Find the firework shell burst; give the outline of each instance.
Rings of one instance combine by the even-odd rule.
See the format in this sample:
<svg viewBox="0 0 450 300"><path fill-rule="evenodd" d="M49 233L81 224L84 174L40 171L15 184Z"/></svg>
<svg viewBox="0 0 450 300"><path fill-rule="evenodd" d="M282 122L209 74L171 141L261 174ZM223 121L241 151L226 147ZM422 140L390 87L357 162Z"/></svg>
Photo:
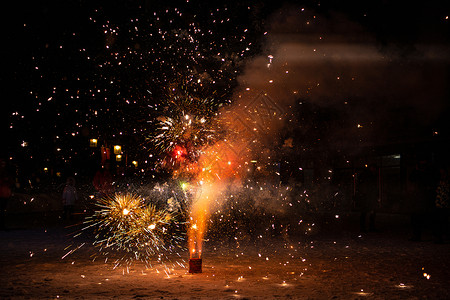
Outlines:
<svg viewBox="0 0 450 300"><path fill-rule="evenodd" d="M151 266L153 262L170 262L172 254L176 254L184 249L184 227L183 222L178 220L177 216L164 209L160 210L153 204L149 204L141 197L134 194L128 193L126 194L116 194L100 198L97 204L101 209L95 212L85 223L94 228L95 234L95 240L93 244L98 248L99 252L106 257L106 260L113 259L116 265L124 264L129 265L135 261L143 261L147 266Z"/></svg>
<svg viewBox="0 0 450 300"><path fill-rule="evenodd" d="M148 141L152 143L157 152L170 154L176 147L183 147L186 151L183 158L193 162L201 155L201 150L204 146L212 144L219 139L221 131L217 118L217 113L218 109L222 105L214 98L202 98L196 97L188 93L184 88L180 91L176 93L173 90L169 95L170 99L167 104L164 110L164 114L159 116L157 120L155 133L148 137Z"/></svg>

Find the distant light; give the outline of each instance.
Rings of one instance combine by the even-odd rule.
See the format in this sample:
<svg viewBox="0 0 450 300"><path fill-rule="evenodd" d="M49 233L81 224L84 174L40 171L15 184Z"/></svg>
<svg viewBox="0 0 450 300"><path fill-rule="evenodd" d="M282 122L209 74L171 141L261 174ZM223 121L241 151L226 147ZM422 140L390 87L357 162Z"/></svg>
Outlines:
<svg viewBox="0 0 450 300"><path fill-rule="evenodd" d="M92 139L90 139L90 147L97 147L98 140L94 138Z"/></svg>
<svg viewBox="0 0 450 300"><path fill-rule="evenodd" d="M115 145L114 148L114 154L121 154L121 146L119 145Z"/></svg>

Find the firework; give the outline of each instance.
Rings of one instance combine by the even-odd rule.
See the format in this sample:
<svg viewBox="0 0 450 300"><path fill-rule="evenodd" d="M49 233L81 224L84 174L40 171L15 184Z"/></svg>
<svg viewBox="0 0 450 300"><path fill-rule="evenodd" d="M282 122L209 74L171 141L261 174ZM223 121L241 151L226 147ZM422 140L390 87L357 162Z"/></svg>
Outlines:
<svg viewBox="0 0 450 300"><path fill-rule="evenodd" d="M173 162L181 161L185 160L190 161L196 161L200 155L203 147L210 145L217 141L220 135L221 130L217 120L217 110L221 105L213 98L201 98L191 95L184 87L179 90L171 89L168 98L167 105L164 110L164 114L157 118L156 129L147 139L159 153L168 154L169 159Z"/></svg>
<svg viewBox="0 0 450 300"><path fill-rule="evenodd" d="M85 222L88 226L86 228L93 227L95 232L95 240L93 244L106 259L114 258L116 265L124 263L128 265L135 261L142 261L147 265L151 265L151 261L155 259L160 262L163 260L169 260L169 255L183 249L183 227L182 222L178 221L176 216L166 210L160 210L151 204L147 204L145 200L138 195L130 194L117 194L99 199L98 205L101 209L97 211Z"/></svg>

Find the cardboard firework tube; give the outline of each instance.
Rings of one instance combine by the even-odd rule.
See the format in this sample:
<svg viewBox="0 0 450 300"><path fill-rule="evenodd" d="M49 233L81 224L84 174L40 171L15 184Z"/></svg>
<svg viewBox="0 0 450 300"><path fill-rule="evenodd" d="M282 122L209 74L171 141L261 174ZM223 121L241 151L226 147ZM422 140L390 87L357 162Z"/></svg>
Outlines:
<svg viewBox="0 0 450 300"><path fill-rule="evenodd" d="M202 259L200 258L193 258L189 259L189 273L202 273Z"/></svg>

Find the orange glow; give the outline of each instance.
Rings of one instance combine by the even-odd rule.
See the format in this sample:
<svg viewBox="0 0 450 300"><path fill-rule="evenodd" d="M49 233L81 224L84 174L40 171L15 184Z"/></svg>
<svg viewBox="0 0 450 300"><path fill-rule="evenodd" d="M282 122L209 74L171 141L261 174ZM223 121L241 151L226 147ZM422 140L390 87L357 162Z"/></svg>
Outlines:
<svg viewBox="0 0 450 300"><path fill-rule="evenodd" d="M206 229L206 221L209 214L208 208L210 199L208 191L208 187L203 186L199 186L199 191L198 191L190 212L190 226L188 230L188 241L190 253L190 258L202 258L202 243Z"/></svg>
<svg viewBox="0 0 450 300"><path fill-rule="evenodd" d="M243 177L249 176L248 168L248 162L253 159L259 166L253 166L261 175L264 171L261 167L269 155L265 153L257 153L256 158L252 147L258 139L259 130L252 130L257 126L266 129L273 126L278 128L281 111L277 106L275 102L265 95L261 94L241 101L239 105L228 109L220 114L220 122L230 135L203 149L197 162L188 162L184 169L189 177L197 188L190 209L190 224L188 230L188 245L191 258L202 258L202 245L207 229L209 214L216 204L220 204L220 197L227 186L231 185L240 186ZM260 107L266 107L273 106L273 112L262 111ZM271 140L263 141L271 144ZM175 175L181 176L181 172Z"/></svg>
<svg viewBox="0 0 450 300"><path fill-rule="evenodd" d="M224 180L228 181L235 176L235 171L232 162L228 156L224 153L219 142L213 146L205 150L202 156L196 165L191 167L192 170L196 170L196 175L197 189L190 210L190 224L188 230L188 242L190 258L202 258L202 242L207 229L207 222L212 204L220 194L224 185Z"/></svg>

